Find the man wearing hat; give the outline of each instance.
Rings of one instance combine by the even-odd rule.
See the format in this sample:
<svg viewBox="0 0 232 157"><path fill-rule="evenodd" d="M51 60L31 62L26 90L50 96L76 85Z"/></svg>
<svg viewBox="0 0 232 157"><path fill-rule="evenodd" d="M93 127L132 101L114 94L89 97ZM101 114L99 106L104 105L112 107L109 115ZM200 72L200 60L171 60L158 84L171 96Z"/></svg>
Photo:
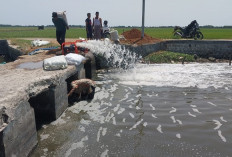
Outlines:
<svg viewBox="0 0 232 157"><path fill-rule="evenodd" d="M66 28L67 29L69 29L69 27L66 22L65 22L63 18L58 17L57 13L55 12L53 12L52 15L53 19L52 17L52 20L56 28L56 35L57 41L61 46L65 41Z"/></svg>

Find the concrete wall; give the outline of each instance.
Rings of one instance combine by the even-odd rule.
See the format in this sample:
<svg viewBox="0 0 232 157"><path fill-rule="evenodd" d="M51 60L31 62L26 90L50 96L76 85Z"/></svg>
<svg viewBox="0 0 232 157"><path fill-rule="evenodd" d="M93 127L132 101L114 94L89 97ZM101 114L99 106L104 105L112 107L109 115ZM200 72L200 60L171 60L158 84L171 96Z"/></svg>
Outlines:
<svg viewBox="0 0 232 157"><path fill-rule="evenodd" d="M34 111L33 109L27 101L22 101L17 105L13 112L14 116L15 116L0 133L0 141L0 147L2 147L1 151L0 152L1 157L22 156L27 156L32 149L34 148L37 143L37 134L36 130L35 121Z"/></svg>
<svg viewBox="0 0 232 157"><path fill-rule="evenodd" d="M201 57L206 57L204 58L212 57L220 59L224 58L225 59L229 59L229 56L232 52L232 41L206 41L188 40L174 40L172 41L166 41L163 46L164 49L168 51L178 52L182 53L195 54Z"/></svg>
<svg viewBox="0 0 232 157"><path fill-rule="evenodd" d="M220 59L222 58L226 59L230 58L229 57L232 53L232 41L224 41L204 40L200 41L196 40L168 40L170 41L165 41L158 43L146 45L138 46L127 46L125 47L130 49L130 50L135 52L143 57L147 56L148 54L162 50L176 52L190 54L195 54L201 57L207 57L205 58L212 57Z"/></svg>
<svg viewBox="0 0 232 157"><path fill-rule="evenodd" d="M0 67L0 76L1 74L0 83L1 88L0 91L1 95L0 96L0 157L23 156L27 156L37 144L37 130L41 127L37 125L41 123L41 119L46 121L49 120L53 121L59 117L68 107L68 98L67 94L70 89L70 84L72 80L85 78L86 71L83 64L77 67L71 66L64 70L50 71L44 71L43 69L27 70L10 68L8 72L3 71L4 66ZM90 67L94 67L91 72L91 76L95 71L95 59L90 57L92 60L88 60L91 64ZM12 77L17 73L17 81L11 81L7 84L3 82L4 78L16 80ZM8 75L13 78L7 78ZM91 53L87 55L93 56Z"/></svg>

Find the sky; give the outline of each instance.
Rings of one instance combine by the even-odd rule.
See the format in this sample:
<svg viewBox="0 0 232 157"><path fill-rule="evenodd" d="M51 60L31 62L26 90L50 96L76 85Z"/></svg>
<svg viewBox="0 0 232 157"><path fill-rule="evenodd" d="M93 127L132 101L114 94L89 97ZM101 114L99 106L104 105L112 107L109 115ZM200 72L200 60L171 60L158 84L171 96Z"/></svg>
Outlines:
<svg viewBox="0 0 232 157"><path fill-rule="evenodd" d="M100 16L103 20L107 20L109 26L142 26L142 0L1 0L0 19L0 24L21 25L53 25L51 16L53 11L66 11L69 25L85 25L86 14L90 12L94 18L96 10L100 12ZM145 0L145 26L186 26L193 20L197 20L200 26L206 25L221 26L225 26L232 25L232 0Z"/></svg>

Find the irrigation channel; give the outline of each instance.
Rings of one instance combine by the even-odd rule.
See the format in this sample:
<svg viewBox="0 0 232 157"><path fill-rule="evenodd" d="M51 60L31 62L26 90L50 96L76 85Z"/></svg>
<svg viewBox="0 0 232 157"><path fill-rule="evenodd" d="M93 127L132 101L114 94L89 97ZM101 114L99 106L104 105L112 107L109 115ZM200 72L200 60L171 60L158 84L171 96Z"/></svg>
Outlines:
<svg viewBox="0 0 232 157"><path fill-rule="evenodd" d="M75 156L92 157L104 157L108 156L128 157L133 156L140 157L169 156L176 157L199 156L210 157L215 156L220 157L231 156L232 138L232 67L227 64L221 63L216 63L212 64L208 63L201 64L197 63L191 64L156 64L152 65L134 64L133 67L126 70L115 69L107 72L98 73L96 80L97 86L95 96L91 102L83 101L77 103L69 107L59 119L49 124L45 124L39 132L39 142L37 147L31 155L33 157L40 156L77 157ZM106 44L93 42L88 45L97 49L97 45ZM132 62L133 55L128 59ZM118 50L117 45L113 48ZM122 49L120 51L127 51Z"/></svg>

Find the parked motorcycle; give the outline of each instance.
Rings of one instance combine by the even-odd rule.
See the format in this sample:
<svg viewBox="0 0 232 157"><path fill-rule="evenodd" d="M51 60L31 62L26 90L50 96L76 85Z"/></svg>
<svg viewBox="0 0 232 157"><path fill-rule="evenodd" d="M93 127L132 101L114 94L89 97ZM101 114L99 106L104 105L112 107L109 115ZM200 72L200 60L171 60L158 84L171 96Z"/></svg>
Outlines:
<svg viewBox="0 0 232 157"><path fill-rule="evenodd" d="M174 28L174 37L177 38L194 38L196 40L202 40L204 37L201 31L200 30L199 25L196 20L192 21L187 27L183 27L177 26Z"/></svg>

